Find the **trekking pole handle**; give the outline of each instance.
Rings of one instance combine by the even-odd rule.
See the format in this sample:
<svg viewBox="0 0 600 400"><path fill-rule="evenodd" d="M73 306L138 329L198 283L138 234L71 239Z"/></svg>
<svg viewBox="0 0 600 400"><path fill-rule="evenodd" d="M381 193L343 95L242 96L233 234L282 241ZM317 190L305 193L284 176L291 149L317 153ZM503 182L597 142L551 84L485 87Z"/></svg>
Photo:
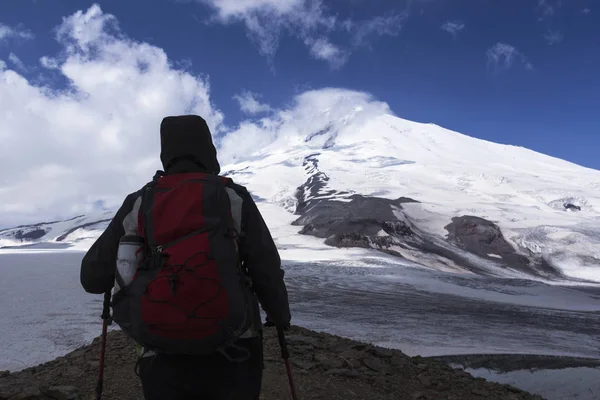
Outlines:
<svg viewBox="0 0 600 400"><path fill-rule="evenodd" d="M111 299L111 290L104 292L103 311L101 317L104 320L109 320L111 317L110 313Z"/></svg>
<svg viewBox="0 0 600 400"><path fill-rule="evenodd" d="M277 326L277 330L279 342L281 350L281 355L284 360L285 360L289 359L290 353L289 355L289 350L287 346L287 343L285 338L285 334L283 328Z"/></svg>

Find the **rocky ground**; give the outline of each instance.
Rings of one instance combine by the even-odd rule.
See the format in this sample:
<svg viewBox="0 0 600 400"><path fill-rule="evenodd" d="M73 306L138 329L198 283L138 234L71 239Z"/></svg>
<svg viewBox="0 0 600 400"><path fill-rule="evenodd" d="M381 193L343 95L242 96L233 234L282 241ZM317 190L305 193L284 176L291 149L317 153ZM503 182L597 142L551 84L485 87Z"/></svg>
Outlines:
<svg viewBox="0 0 600 400"><path fill-rule="evenodd" d="M411 358L398 351L380 348L338 337L314 332L294 326L287 335L299 398L304 400L315 399L332 400L345 399L378 400L396 399L419 400L537 399L541 398L508 386L477 379L462 371L453 369L442 362L418 357ZM12 374L0 371L0 400L81 400L94 399L99 355L99 341L97 338L91 345L80 348L56 360ZM143 399L139 382L134 372L135 352L133 343L119 331L112 331L108 337L104 392L103 399L132 400ZM266 328L265 339L265 365L262 400L279 400L291 398L285 368L281 358L275 331L271 328Z"/></svg>

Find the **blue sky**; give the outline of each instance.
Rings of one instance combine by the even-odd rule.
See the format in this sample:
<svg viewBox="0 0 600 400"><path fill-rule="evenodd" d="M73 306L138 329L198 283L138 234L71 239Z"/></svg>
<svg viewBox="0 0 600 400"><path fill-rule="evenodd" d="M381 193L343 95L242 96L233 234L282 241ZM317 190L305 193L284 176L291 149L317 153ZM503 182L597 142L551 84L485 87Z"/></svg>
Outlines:
<svg viewBox="0 0 600 400"><path fill-rule="evenodd" d="M375 99L387 103L397 116L421 122L431 122L475 137L525 147L600 170L599 146L600 108L600 5L592 0L212 0L100 0L23 0L0 2L0 121L13 141L0 148L3 169L20 170L0 177L5 196L18 189L17 175L61 195L53 199L59 205L76 196L80 204L118 204L125 189L139 184L156 159L156 136L137 148L135 168L124 164L122 147L155 130L162 116L184 110L202 114L218 134L292 105L302 92L330 87L370 93ZM47 198L33 191L27 206L21 201L3 202L0 213L34 215ZM115 172L136 171L112 196L106 196L106 188L114 188L114 180L96 164L110 159ZM48 183L77 176L78 182L72 189ZM56 216L85 211L71 207L57 212ZM23 158L37 161L24 169ZM85 174L74 175L82 164L86 165ZM104 192L97 190L98 182L104 182Z"/></svg>
<svg viewBox="0 0 600 400"><path fill-rule="evenodd" d="M352 45L353 36L341 27L330 33L321 27L314 30L313 37L324 37L335 45L353 51L342 66L312 57L301 36L284 27L279 32L279 47L271 54L260 54L260 43L250 37L242 16L225 23L214 19L220 9L207 2L157 0L152 2L108 0L98 2L104 12L116 15L121 29L129 36L163 48L172 60L189 60L191 71L210 76L212 99L225 114L227 124L236 124L243 116L233 96L243 90L259 93L263 101L276 105L288 101L294 93L310 88L332 86L367 91L389 104L394 112L407 119L435 123L474 136L499 142L524 146L594 168L600 168L600 159L595 152L599 142L600 114L600 8L594 9L593 1L517 0L506 1L478 0L381 1L337 0L324 2L322 14L361 24L378 17L393 19L385 34L374 30L361 45ZM40 56L60 50L52 31L64 17L92 5L90 1L40 0L17 1L0 4L0 22L12 27L20 26L36 35L34 40L14 42L0 46L0 57L5 58L13 51L25 64L36 64ZM507 51L516 52L510 65L491 63L487 53L497 43L508 44Z"/></svg>

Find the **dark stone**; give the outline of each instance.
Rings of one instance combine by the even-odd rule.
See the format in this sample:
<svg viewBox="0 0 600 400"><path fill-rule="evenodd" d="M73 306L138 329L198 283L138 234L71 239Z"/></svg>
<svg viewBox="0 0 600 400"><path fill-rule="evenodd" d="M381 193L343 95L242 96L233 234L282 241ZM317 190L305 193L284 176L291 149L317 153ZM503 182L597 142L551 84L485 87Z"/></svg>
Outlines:
<svg viewBox="0 0 600 400"><path fill-rule="evenodd" d="M88 361L87 364L88 369L95 370L97 370L99 368L100 364L100 362L98 361Z"/></svg>
<svg viewBox="0 0 600 400"><path fill-rule="evenodd" d="M390 366L383 361L379 359L375 358L367 358L363 360L363 362L367 367L375 371L385 374L390 373Z"/></svg>
<svg viewBox="0 0 600 400"><path fill-rule="evenodd" d="M432 384L431 378L428 378L430 377L423 375L421 375L417 377L417 380L425 387L430 387Z"/></svg>
<svg viewBox="0 0 600 400"><path fill-rule="evenodd" d="M422 371L428 369L429 367L428 365L424 363L421 363L417 365L417 369L418 369Z"/></svg>
<svg viewBox="0 0 600 400"><path fill-rule="evenodd" d="M479 255L485 257L490 253L499 255L503 257L506 255L512 255L516 252L504 238L500 228L493 223L485 219L473 216L464 216L452 218L452 223L444 227L448 232L448 240L462 248ZM521 263L529 263L528 258L521 256Z"/></svg>
<svg viewBox="0 0 600 400"><path fill-rule="evenodd" d="M537 275L541 272L546 275L559 276L559 271L542 262L538 267L541 270L537 272L536 268L526 256L517 253L515 249L506 241L499 227L492 222L476 216L463 216L452 218L452 223L444 227L448 232L448 241L456 246L481 257L486 258L506 267L514 268L529 273ZM502 259L497 259L487 255L494 254L499 255Z"/></svg>
<svg viewBox="0 0 600 400"><path fill-rule="evenodd" d="M10 400L41 400L43 399L42 394L38 388L36 387L26 387L18 394L10 398Z"/></svg>
<svg viewBox="0 0 600 400"><path fill-rule="evenodd" d="M568 203L564 205L565 209L577 211L581 211L581 207L570 203Z"/></svg>
<svg viewBox="0 0 600 400"><path fill-rule="evenodd" d="M354 369L360 368L362 364L361 364L360 360L356 359L348 359L346 363L348 366Z"/></svg>
<svg viewBox="0 0 600 400"><path fill-rule="evenodd" d="M286 342L291 345L310 345L315 346L318 342L318 340L314 338L300 335L288 335L290 336L286 336Z"/></svg>
<svg viewBox="0 0 600 400"><path fill-rule="evenodd" d="M473 388L471 391L472 394L483 397L488 397L490 396L490 392L487 390L479 388Z"/></svg>
<svg viewBox="0 0 600 400"><path fill-rule="evenodd" d="M360 376L358 372L342 368L337 368L339 369L331 369L326 372L326 374L331 375L337 375L352 378L356 378Z"/></svg>
<svg viewBox="0 0 600 400"><path fill-rule="evenodd" d="M377 357L386 358L391 358L394 354L393 350L388 349L375 347L371 351L371 353Z"/></svg>
<svg viewBox="0 0 600 400"><path fill-rule="evenodd" d="M292 359L292 364L301 369L307 371L312 369L316 367L317 365L316 363L308 362L307 362L300 360Z"/></svg>
<svg viewBox="0 0 600 400"><path fill-rule="evenodd" d="M314 357L314 361L315 361L320 365L327 370L336 369L338 369L344 366L345 362L343 359L339 358L331 357L320 354L316 354Z"/></svg>
<svg viewBox="0 0 600 400"><path fill-rule="evenodd" d="M410 359L397 356L393 356L390 360L390 363L395 367L403 368L407 367L410 362Z"/></svg>
<svg viewBox="0 0 600 400"><path fill-rule="evenodd" d="M77 388L70 386L51 386L53 387L43 388L42 390L44 394L53 399L58 400L79 400L80 396Z"/></svg>
<svg viewBox="0 0 600 400"><path fill-rule="evenodd" d="M384 221L382 224L382 229L387 233L391 235L407 236L414 233L411 228L401 221Z"/></svg>
<svg viewBox="0 0 600 400"><path fill-rule="evenodd" d="M39 228L34 229L29 231L26 231L20 230L15 233L15 238L19 240L35 240L40 238L44 236L49 231Z"/></svg>

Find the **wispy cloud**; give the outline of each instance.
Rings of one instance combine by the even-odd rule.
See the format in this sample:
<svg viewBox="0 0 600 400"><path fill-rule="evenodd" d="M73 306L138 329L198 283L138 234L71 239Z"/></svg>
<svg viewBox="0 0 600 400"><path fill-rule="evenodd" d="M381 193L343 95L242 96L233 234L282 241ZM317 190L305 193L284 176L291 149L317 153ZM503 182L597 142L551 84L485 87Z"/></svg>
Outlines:
<svg viewBox="0 0 600 400"><path fill-rule="evenodd" d="M327 16L323 4L319 1L297 0L195 0L211 7L216 12L209 20L226 24L237 22L241 22L245 24L248 36L258 47L260 53L272 60L279 47L279 40L282 33L287 32L304 40L313 36L314 32L321 30L328 31L334 28L338 20L333 16Z"/></svg>
<svg viewBox="0 0 600 400"><path fill-rule="evenodd" d="M564 36L561 32L548 30L544 36L544 37L549 45L553 45L556 44L561 43L564 37Z"/></svg>
<svg viewBox="0 0 600 400"><path fill-rule="evenodd" d="M549 45L554 45L562 42L564 37L563 33L553 28L555 24L554 22L563 6L563 0L538 0L537 8L538 16L538 21L545 23L547 30L543 35Z"/></svg>
<svg viewBox="0 0 600 400"><path fill-rule="evenodd" d="M272 111L271 106L265 103L261 103L258 99L259 95L255 93L249 91L245 91L240 94L234 96L234 99L237 100L240 105L240 109L245 113L253 115Z"/></svg>
<svg viewBox="0 0 600 400"><path fill-rule="evenodd" d="M369 20L356 23L350 23L350 30L354 30L352 41L354 45L359 46L366 44L374 36L398 36L409 16L407 12L397 13L384 16L379 16Z"/></svg>
<svg viewBox="0 0 600 400"><path fill-rule="evenodd" d="M503 43L498 43L487 50L486 55L487 55L488 63L492 66L494 70L507 70L514 66L517 63L523 65L528 70L533 70L533 66L522 53L517 50L514 46Z"/></svg>
<svg viewBox="0 0 600 400"><path fill-rule="evenodd" d="M400 32L405 21L408 17L407 13L392 13L362 21L346 19L342 20L328 10L323 0L196 0L195 1L209 6L215 12L208 21L226 24L240 22L245 25L248 37L257 45L259 53L272 62L279 47L280 38L284 33L300 39L306 46L309 53L313 58L325 61L334 69L342 67L348 60L355 49L367 45L375 38L386 35L397 36ZM334 44L331 37L336 32L345 34L348 42Z"/></svg>
<svg viewBox="0 0 600 400"><path fill-rule="evenodd" d="M543 20L548 20L554 18L563 4L563 0L538 0L538 4L537 7L539 15L538 20L542 21Z"/></svg>
<svg viewBox="0 0 600 400"><path fill-rule="evenodd" d="M12 27L2 23L0 23L0 42L5 40L14 38L19 39L32 39L34 36L30 31L22 29L23 28Z"/></svg>
<svg viewBox="0 0 600 400"><path fill-rule="evenodd" d="M9 55L9 61L10 61L20 70L24 72L25 72L28 70L24 63L23 63L17 55L11 52Z"/></svg>
<svg viewBox="0 0 600 400"><path fill-rule="evenodd" d="M312 41L311 39L307 44L309 47L311 56L316 59L327 61L332 69L339 69L346 63L350 55L350 52L339 47L331 43L327 38L322 37Z"/></svg>
<svg viewBox="0 0 600 400"><path fill-rule="evenodd" d="M590 14L592 10L589 8L585 8L581 10L582 13L586 15L589 15Z"/></svg>
<svg viewBox="0 0 600 400"><path fill-rule="evenodd" d="M453 36L454 39L456 39L459 33L465 28L465 24L460 21L448 21L441 26L441 29L449 33Z"/></svg>

